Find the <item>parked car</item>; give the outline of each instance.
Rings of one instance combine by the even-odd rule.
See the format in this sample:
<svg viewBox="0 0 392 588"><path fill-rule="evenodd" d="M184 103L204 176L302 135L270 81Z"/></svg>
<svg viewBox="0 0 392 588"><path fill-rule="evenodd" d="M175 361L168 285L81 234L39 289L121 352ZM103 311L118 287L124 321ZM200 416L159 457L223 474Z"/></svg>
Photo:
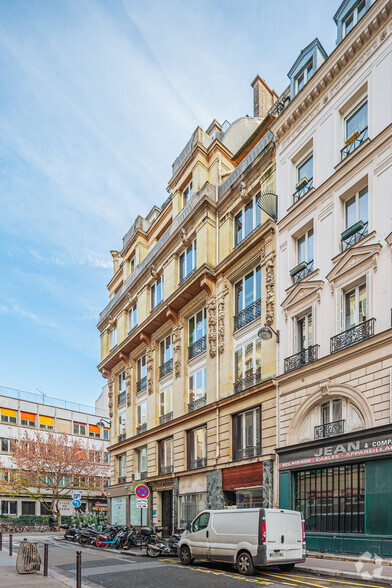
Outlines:
<svg viewBox="0 0 392 588"><path fill-rule="evenodd" d="M206 510L199 514L187 527L178 544L178 554L183 565L189 565L196 559L219 562L227 562L236 565L238 572L244 575L252 575L257 567L271 566L278 565L282 571L291 571L296 563L305 561L306 551L304 521L301 513L296 511L279 509L252 508L233 510Z"/></svg>

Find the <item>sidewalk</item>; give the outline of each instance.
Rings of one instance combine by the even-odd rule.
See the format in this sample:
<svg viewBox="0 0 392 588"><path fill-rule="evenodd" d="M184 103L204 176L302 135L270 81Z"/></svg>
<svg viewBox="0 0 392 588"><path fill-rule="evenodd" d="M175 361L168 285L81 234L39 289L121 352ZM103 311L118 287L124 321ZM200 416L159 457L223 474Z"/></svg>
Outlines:
<svg viewBox="0 0 392 588"><path fill-rule="evenodd" d="M368 553L356 559L349 556L340 556L332 554L312 554L308 556L303 564L296 564L296 569L314 574L318 574L355 580L386 583L390 587L392 584L392 560L372 559Z"/></svg>

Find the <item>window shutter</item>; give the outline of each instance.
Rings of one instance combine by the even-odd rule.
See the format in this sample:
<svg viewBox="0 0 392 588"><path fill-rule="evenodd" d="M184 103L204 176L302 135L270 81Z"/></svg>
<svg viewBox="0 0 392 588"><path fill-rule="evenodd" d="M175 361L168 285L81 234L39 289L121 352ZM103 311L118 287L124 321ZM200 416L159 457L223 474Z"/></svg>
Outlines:
<svg viewBox="0 0 392 588"><path fill-rule="evenodd" d="M187 431L186 436L187 434L187 440L186 438L187 444L187 469L190 469L191 453L191 441L192 431Z"/></svg>
<svg viewBox="0 0 392 588"><path fill-rule="evenodd" d="M336 332L337 334L342 332L343 330L343 293L340 289L336 291L336 319L337 317Z"/></svg>
<svg viewBox="0 0 392 588"><path fill-rule="evenodd" d="M369 271L366 275L366 320L368 320L371 318L370 309L370 273Z"/></svg>

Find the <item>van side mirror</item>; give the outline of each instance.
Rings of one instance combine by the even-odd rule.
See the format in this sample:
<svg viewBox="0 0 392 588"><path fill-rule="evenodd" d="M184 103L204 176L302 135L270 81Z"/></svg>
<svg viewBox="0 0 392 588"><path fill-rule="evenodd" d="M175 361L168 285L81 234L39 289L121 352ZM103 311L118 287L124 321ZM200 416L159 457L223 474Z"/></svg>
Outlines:
<svg viewBox="0 0 392 588"><path fill-rule="evenodd" d="M187 531L191 532L191 524L189 523L187 523L185 529Z"/></svg>

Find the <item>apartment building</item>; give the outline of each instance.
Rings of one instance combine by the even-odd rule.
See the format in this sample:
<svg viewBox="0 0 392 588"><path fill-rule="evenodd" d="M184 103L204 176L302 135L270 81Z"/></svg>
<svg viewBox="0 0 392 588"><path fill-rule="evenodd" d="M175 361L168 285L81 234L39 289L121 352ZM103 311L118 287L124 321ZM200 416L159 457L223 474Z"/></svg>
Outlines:
<svg viewBox="0 0 392 588"><path fill-rule="evenodd" d="M167 189L170 195L160 207L154 206L146 218L138 216L123 240L121 251L113 251L114 275L108 285L110 302L100 315L98 327L101 334L101 362L98 367L108 380L110 415L112 419L111 456L112 480L108 490L112 522L137 524L159 523L169 531L190 521L200 509L234 506L271 506L274 500L275 394L275 340L263 341L257 335L262 325L275 326L275 227L276 211L274 145L268 127L274 118L268 112L277 96L258 75L252 84L254 92L254 117L241 117L232 124L213 121L206 131L198 127L174 163ZM135 487L141 480L148 485L151 493L149 510L136 509Z"/></svg>
<svg viewBox="0 0 392 588"><path fill-rule="evenodd" d="M98 424L100 420L108 418L107 405L107 398L103 392L97 400L96 406L92 407L41 395L0 386L0 453L5 469L0 472L2 476L12 476L12 440L18 440L27 431L45 435L49 432L56 434L64 433L70 436L86 441L91 454L91 459L98 459L103 449L105 463L109 463L109 455L107 450L109 443L109 428ZM87 486L83 478L74 478L72 489L81 493L81 511L105 510L107 505L104 492L109 480L109 464L107 468L107 475L102 477L102 464L98 463L97 470L98 475ZM12 516L31 515L45 515L50 514L45 507L37 501L22 493L17 496L0 495L0 514ZM72 504L72 494L65 495L60 502L60 510L63 515L71 515L76 512ZM69 479L64 479L64 486L69 486ZM98 508L94 505L97 501L101 504Z"/></svg>
<svg viewBox="0 0 392 588"><path fill-rule="evenodd" d="M334 16L337 27L337 46L328 57L317 37L302 51L289 72L290 86L277 103L277 117L270 127L275 137L277 191L279 198L277 249L277 325L281 335L278 350L278 449L280 480L280 506L301 510L305 515L308 549L332 552L390 554L392 522L392 432L391 419L392 337L391 323L392 259L392 1L344 0Z"/></svg>

